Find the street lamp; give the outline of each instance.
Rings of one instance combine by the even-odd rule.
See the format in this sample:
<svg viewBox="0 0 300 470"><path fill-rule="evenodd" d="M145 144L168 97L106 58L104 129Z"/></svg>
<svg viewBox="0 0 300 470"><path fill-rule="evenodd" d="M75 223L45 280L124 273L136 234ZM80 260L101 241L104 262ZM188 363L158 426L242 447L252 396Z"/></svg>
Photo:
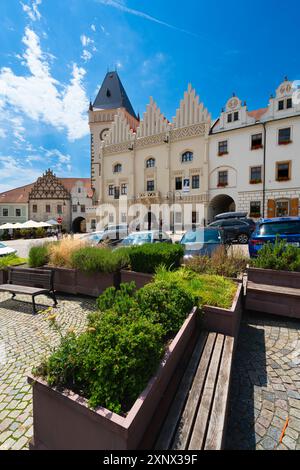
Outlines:
<svg viewBox="0 0 300 470"><path fill-rule="evenodd" d="M172 198L173 211L172 212L172 233L174 236L175 232L175 213L174 206L176 199L176 195L178 195L180 200L182 200L182 196L180 191L178 190L174 190L172 191L168 191L166 197L167 199L171 199Z"/></svg>

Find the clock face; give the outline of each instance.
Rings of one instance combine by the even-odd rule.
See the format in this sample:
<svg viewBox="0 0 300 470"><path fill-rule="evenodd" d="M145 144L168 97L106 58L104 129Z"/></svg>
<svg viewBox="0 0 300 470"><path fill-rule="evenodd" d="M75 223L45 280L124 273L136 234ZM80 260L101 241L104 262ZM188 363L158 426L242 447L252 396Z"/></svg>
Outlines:
<svg viewBox="0 0 300 470"><path fill-rule="evenodd" d="M100 134L100 140L104 140L109 130L110 129L106 128L102 130Z"/></svg>

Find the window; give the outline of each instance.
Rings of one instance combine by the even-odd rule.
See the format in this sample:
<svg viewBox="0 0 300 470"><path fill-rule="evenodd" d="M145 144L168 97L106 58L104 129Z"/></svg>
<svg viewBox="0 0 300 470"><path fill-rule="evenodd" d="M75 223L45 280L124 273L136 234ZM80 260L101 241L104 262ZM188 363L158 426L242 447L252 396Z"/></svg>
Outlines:
<svg viewBox="0 0 300 470"><path fill-rule="evenodd" d="M239 119L239 112L234 112L234 121L238 121Z"/></svg>
<svg viewBox="0 0 300 470"><path fill-rule="evenodd" d="M251 150L253 150L258 149L263 147L262 142L262 134L260 133L261 134L256 134L251 136Z"/></svg>
<svg viewBox="0 0 300 470"><path fill-rule="evenodd" d="M250 184L254 184L261 183L262 180L261 169L262 171L261 166L257 166L255 167L251 167L250 170Z"/></svg>
<svg viewBox="0 0 300 470"><path fill-rule="evenodd" d="M286 181L290 179L291 178L290 171L290 162L282 162L276 164L276 180L279 181Z"/></svg>
<svg viewBox="0 0 300 470"><path fill-rule="evenodd" d="M91 219L91 230L95 230L96 228L96 219Z"/></svg>
<svg viewBox="0 0 300 470"><path fill-rule="evenodd" d="M192 189L199 189L200 185L200 180L199 175L192 175Z"/></svg>
<svg viewBox="0 0 300 470"><path fill-rule="evenodd" d="M119 199L120 195L120 188L118 187L114 187L114 199Z"/></svg>
<svg viewBox="0 0 300 470"><path fill-rule="evenodd" d="M278 103L278 109L279 111L284 109L284 100L280 100Z"/></svg>
<svg viewBox="0 0 300 470"><path fill-rule="evenodd" d="M286 105L287 109L288 109L292 108L292 98L288 98L286 102Z"/></svg>
<svg viewBox="0 0 300 470"><path fill-rule="evenodd" d="M121 195L127 195L128 189L128 187L126 183L122 183L121 186Z"/></svg>
<svg viewBox="0 0 300 470"><path fill-rule="evenodd" d="M127 217L126 212L122 212L121 215L121 221L122 223L126 223L127 219Z"/></svg>
<svg viewBox="0 0 300 470"><path fill-rule="evenodd" d="M78 187L78 193L81 193L81 189L82 188Z"/></svg>
<svg viewBox="0 0 300 470"><path fill-rule="evenodd" d="M155 186L154 185L154 180L148 180L147 183L147 191L150 192L154 191Z"/></svg>
<svg viewBox="0 0 300 470"><path fill-rule="evenodd" d="M146 162L146 168L151 168L155 167L155 159L153 158L149 158Z"/></svg>
<svg viewBox="0 0 300 470"><path fill-rule="evenodd" d="M116 164L113 169L113 172L116 173L120 173L122 170L122 165L120 164Z"/></svg>
<svg viewBox="0 0 300 470"><path fill-rule="evenodd" d="M179 224L182 223L182 213L180 212L175 212L175 223Z"/></svg>
<svg viewBox="0 0 300 470"><path fill-rule="evenodd" d="M79 206L81 207L81 213L85 213L85 205L84 205Z"/></svg>
<svg viewBox="0 0 300 470"><path fill-rule="evenodd" d="M57 212L58 214L62 214L62 205L57 205Z"/></svg>
<svg viewBox="0 0 300 470"><path fill-rule="evenodd" d="M114 187L113 185L109 185L108 190L108 194L109 196L113 196L114 194Z"/></svg>
<svg viewBox="0 0 300 470"><path fill-rule="evenodd" d="M113 213L109 213L109 223L113 223L114 221L114 214Z"/></svg>
<svg viewBox="0 0 300 470"><path fill-rule="evenodd" d="M46 205L46 213L50 213L51 211L50 205Z"/></svg>
<svg viewBox="0 0 300 470"><path fill-rule="evenodd" d="M37 205L33 205L32 207L33 213L37 213Z"/></svg>
<svg viewBox="0 0 300 470"><path fill-rule="evenodd" d="M190 186L190 180L189 178L185 178L183 181L183 191L185 192L189 192Z"/></svg>
<svg viewBox="0 0 300 470"><path fill-rule="evenodd" d="M218 187L223 187L227 185L228 185L228 171L219 171L218 174Z"/></svg>
<svg viewBox="0 0 300 470"><path fill-rule="evenodd" d="M218 155L221 156L225 154L228 154L228 141L226 140L227 141L222 141L218 143Z"/></svg>
<svg viewBox="0 0 300 470"><path fill-rule="evenodd" d="M20 217L21 215L21 209L16 209L16 217Z"/></svg>
<svg viewBox="0 0 300 470"><path fill-rule="evenodd" d="M75 205L72 205L72 210L75 214L77 211L77 207L79 206Z"/></svg>
<svg viewBox="0 0 300 470"><path fill-rule="evenodd" d="M284 129L280 129L279 132L278 137L278 141L279 145L286 144L287 144L291 142L291 128L286 128Z"/></svg>
<svg viewBox="0 0 300 470"><path fill-rule="evenodd" d="M182 160L183 164L185 162L189 162L193 161L193 153L189 151L188 151L182 154Z"/></svg>
<svg viewBox="0 0 300 470"><path fill-rule="evenodd" d="M8 217L8 210L9 209L5 208L3 210L3 215L4 217Z"/></svg>
<svg viewBox="0 0 300 470"><path fill-rule="evenodd" d="M261 215L261 205L260 201L251 201L250 204L250 217L260 217Z"/></svg>
<svg viewBox="0 0 300 470"><path fill-rule="evenodd" d="M182 190L182 178L180 177L176 177L175 180L175 189L178 190Z"/></svg>
<svg viewBox="0 0 300 470"><path fill-rule="evenodd" d="M289 201L287 200L282 200L280 201L276 201L276 217L284 217L289 215Z"/></svg>
<svg viewBox="0 0 300 470"><path fill-rule="evenodd" d="M227 122L230 123L232 122L232 114L228 114L227 117Z"/></svg>

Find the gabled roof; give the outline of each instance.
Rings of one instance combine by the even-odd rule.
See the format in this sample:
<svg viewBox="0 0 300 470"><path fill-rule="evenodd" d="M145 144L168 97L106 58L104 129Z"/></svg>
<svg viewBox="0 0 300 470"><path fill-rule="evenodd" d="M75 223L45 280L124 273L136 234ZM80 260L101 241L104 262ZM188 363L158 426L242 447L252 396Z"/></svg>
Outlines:
<svg viewBox="0 0 300 470"><path fill-rule="evenodd" d="M34 187L35 183L32 183L27 185L0 193L0 204L10 204L8 203L17 204L27 204L29 200L29 195ZM77 182L82 182L87 192L87 197L93 197L93 192L91 188L91 182L90 178L57 178L60 183L64 186L66 190L70 192Z"/></svg>
<svg viewBox="0 0 300 470"><path fill-rule="evenodd" d="M268 111L268 110L267 106L266 108L262 108L257 110L251 111L248 112L248 115L252 117L257 121L259 121L264 114Z"/></svg>
<svg viewBox="0 0 300 470"><path fill-rule="evenodd" d="M110 109L125 108L128 113L136 119L137 117L120 79L118 74L115 70L114 72L108 72L105 77L99 92L94 102L93 107L99 109Z"/></svg>

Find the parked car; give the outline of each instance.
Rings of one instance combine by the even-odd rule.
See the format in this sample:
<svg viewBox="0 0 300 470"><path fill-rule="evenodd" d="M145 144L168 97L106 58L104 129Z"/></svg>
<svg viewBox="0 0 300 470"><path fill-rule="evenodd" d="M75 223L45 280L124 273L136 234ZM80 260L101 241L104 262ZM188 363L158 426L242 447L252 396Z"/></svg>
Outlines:
<svg viewBox="0 0 300 470"><path fill-rule="evenodd" d="M86 234L80 238L88 243L94 245L104 242L108 241L108 242L112 241L123 240L127 236L129 232L129 228L127 224L121 224L117 225L106 225L102 231L92 232L94 233Z"/></svg>
<svg viewBox="0 0 300 470"><path fill-rule="evenodd" d="M259 251L265 243L269 242L274 243L277 238L284 239L288 243L298 247L300 247L300 217L283 217L279 218L261 219L258 223L256 229L253 233L249 241L249 251L250 257L256 257Z"/></svg>
<svg viewBox="0 0 300 470"><path fill-rule="evenodd" d="M224 239L221 231L216 228L212 228L206 227L193 231L189 231L184 234L179 243L185 246L185 251L184 260L194 256L203 255L211 256L211 255L219 246L224 245Z"/></svg>
<svg viewBox="0 0 300 470"><path fill-rule="evenodd" d="M154 230L150 231L142 231L134 232L129 235L123 239L119 246L129 246L140 245L148 243L162 243L160 242L168 243L172 243L172 240L168 234L163 231Z"/></svg>
<svg viewBox="0 0 300 470"><path fill-rule="evenodd" d="M221 219L211 223L207 227L212 227L220 229L224 232L224 237L225 241L237 242L240 244L247 244L251 235L256 228L256 224L252 219L242 218L227 218L225 219Z"/></svg>
<svg viewBox="0 0 300 470"><path fill-rule="evenodd" d="M9 247L5 244L1 242L0 243L0 257L9 255L17 253L17 250L13 248Z"/></svg>

